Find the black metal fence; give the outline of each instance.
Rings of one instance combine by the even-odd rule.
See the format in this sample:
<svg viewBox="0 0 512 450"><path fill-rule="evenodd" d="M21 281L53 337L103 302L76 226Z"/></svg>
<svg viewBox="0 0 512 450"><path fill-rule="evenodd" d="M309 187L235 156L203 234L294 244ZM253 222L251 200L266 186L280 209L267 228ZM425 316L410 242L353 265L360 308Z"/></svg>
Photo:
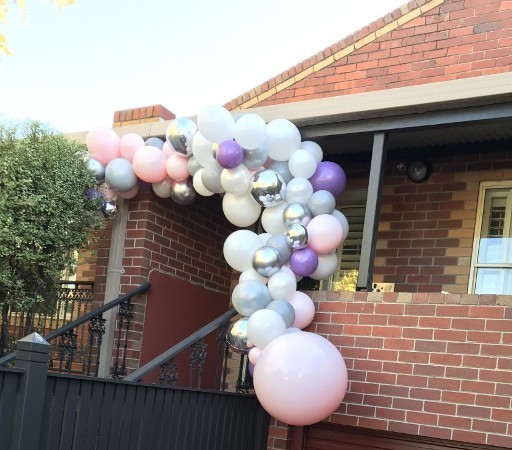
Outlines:
<svg viewBox="0 0 512 450"><path fill-rule="evenodd" d="M14 368L0 368L0 434L2 441L1 449L10 450L198 450L262 450L266 448L269 422L269 417L254 396L223 392L138 384L122 381L48 373L47 366L49 344L32 335L19 344Z"/></svg>

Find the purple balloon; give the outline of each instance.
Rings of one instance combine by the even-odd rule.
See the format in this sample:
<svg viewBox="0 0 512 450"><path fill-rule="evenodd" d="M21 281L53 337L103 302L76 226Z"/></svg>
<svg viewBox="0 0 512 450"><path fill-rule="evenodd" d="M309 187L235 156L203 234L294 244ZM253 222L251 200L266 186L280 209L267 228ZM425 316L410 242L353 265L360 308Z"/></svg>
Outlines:
<svg viewBox="0 0 512 450"><path fill-rule="evenodd" d="M254 365L252 362L249 362L248 367L249 372L252 377L253 375L255 366Z"/></svg>
<svg viewBox="0 0 512 450"><path fill-rule="evenodd" d="M318 256L315 251L308 247L293 251L290 260L290 267L293 272L297 275L302 276L308 276L312 274L317 268L318 264Z"/></svg>
<svg viewBox="0 0 512 450"><path fill-rule="evenodd" d="M230 169L234 168L240 165L244 159L244 155L242 147L241 148L239 144L232 140L226 140L219 144L216 156L217 161L223 168Z"/></svg>
<svg viewBox="0 0 512 450"><path fill-rule="evenodd" d="M323 161L318 164L315 172L309 180L313 187L314 192L321 190L326 190L333 194L335 197L341 194L345 189L347 180L344 170L336 163L328 161Z"/></svg>

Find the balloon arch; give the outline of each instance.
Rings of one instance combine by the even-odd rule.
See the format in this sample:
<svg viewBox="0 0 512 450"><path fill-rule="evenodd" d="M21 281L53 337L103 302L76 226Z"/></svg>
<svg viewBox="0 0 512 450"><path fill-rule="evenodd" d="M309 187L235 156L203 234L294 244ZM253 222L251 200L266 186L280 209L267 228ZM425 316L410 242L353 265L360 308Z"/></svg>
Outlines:
<svg viewBox="0 0 512 450"><path fill-rule="evenodd" d="M345 171L333 162L324 161L321 147L313 141L302 141L298 128L285 118L266 122L256 114L248 113L235 118L223 107L211 104L200 111L195 122L188 118L173 119L167 129L165 142L157 138L144 139L135 133L128 133L120 138L112 129L99 127L87 133L88 167L97 180L97 188L87 194L103 198L102 213L109 218L114 218L117 212L116 195L129 199L137 196L139 179L149 183L157 196L171 199L181 205L191 204L197 194L204 196L223 194L222 207L227 220L241 228L249 227L260 219L265 233L258 234L247 229L240 229L230 234L223 245L226 262L241 275L232 293L232 305L242 317L230 325L226 338L234 351L248 355L256 394L263 407L278 420L291 425L308 425L322 420L335 411L343 399L347 388L347 370L343 359L336 347L326 339L316 334L303 331L313 320L316 309L310 297L296 289L298 280L305 276L320 280L330 277L337 268L336 250L347 236L348 223L344 215L336 209L336 198L346 187Z"/></svg>

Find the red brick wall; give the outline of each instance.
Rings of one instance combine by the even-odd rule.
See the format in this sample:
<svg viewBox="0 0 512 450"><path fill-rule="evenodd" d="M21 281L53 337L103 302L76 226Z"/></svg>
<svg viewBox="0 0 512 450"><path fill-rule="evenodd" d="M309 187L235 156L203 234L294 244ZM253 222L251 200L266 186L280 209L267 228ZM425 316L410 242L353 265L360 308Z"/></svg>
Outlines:
<svg viewBox="0 0 512 450"><path fill-rule="evenodd" d="M339 348L346 362L349 374L349 387L343 403L328 421L340 424L512 448L512 331L512 297L508 296L428 293L354 293L312 292L317 311L314 322L307 330L323 335ZM279 423L271 429L268 449L286 449L290 447L290 432Z"/></svg>
<svg viewBox="0 0 512 450"><path fill-rule="evenodd" d="M402 24L408 13L432 2L417 0L408 3L405 15L398 9L309 59L288 70L249 93L229 103L228 108L244 107L244 103L256 96L265 100L249 103L248 106L262 106L416 85L512 71L512 4L510 0L449 0ZM296 75L313 68L316 64L355 44L354 51L302 79ZM290 86L280 87L280 83L290 79L300 80ZM279 92L270 95L275 90Z"/></svg>

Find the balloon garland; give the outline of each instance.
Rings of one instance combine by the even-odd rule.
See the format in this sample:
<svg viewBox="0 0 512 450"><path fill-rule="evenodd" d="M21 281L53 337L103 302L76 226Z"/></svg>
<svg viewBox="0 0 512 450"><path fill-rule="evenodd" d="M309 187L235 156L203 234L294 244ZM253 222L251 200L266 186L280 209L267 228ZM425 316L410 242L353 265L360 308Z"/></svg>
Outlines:
<svg viewBox="0 0 512 450"><path fill-rule="evenodd" d="M313 321L316 309L310 297L296 289L298 280L305 276L320 280L330 277L337 268L336 250L348 234L348 223L344 215L336 209L336 197L345 190L346 174L337 163L324 161L321 147L313 141L302 141L298 128L287 119L277 119L267 123L257 114L245 114L235 119L223 106L211 105L201 109L196 122L188 118L178 118L171 121L167 129L165 142L157 138L144 139L133 132L120 137L111 129L101 127L90 130L85 141L90 155L87 163L98 184L96 190L87 194L101 196L104 200L101 212L110 220L117 214L116 195L129 199L137 196L139 179L150 184L158 197L171 199L182 206L192 203L196 195L223 194L222 207L227 220L240 228L251 227L259 218L265 232L260 234L247 229L235 230L225 241L223 251L227 263L241 275L232 293L232 305L242 317L228 327L227 342L235 352L248 355L252 370L255 393L264 408L278 420L293 425L308 425L328 417L343 400L347 387L347 371L344 361L336 347L323 337L303 330Z"/></svg>

